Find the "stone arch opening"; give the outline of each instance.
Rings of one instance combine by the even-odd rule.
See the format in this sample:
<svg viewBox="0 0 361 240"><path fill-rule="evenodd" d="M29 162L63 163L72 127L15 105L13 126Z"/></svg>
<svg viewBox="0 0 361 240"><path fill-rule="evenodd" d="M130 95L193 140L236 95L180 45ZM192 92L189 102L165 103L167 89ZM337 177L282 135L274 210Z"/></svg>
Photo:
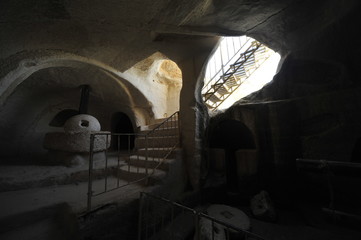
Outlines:
<svg viewBox="0 0 361 240"><path fill-rule="evenodd" d="M117 113L113 113L111 120L111 132L114 133L123 134L128 133L133 134L134 132L134 128L130 118L125 113L121 112L115 112ZM134 148L134 135L132 136L123 135L115 136L113 135L111 140L113 149L125 150Z"/></svg>
<svg viewBox="0 0 361 240"><path fill-rule="evenodd" d="M57 50L41 50L37 51L24 51L10 56L7 60L8 63L1 67L6 70L4 75L1 75L0 81L2 85L0 92L0 103L4 103L8 97L12 94L19 85L35 73L47 69L67 68L87 70L88 71L97 74L102 73L103 77L105 76L117 83L118 87L122 88L127 96L132 106L139 105L146 106L143 108L150 108L148 96L144 95L143 91L140 91L140 87L132 83L131 79L127 79L127 75L118 71L112 67L93 59L87 58L70 53ZM135 92L137 94L131 94Z"/></svg>
<svg viewBox="0 0 361 240"><path fill-rule="evenodd" d="M180 93L182 86L182 74L181 70L176 63L160 52L155 52L155 53L137 63L125 72L128 77L135 82L139 82L139 89L148 99L151 103L155 119L168 117L179 110L180 102Z"/></svg>
<svg viewBox="0 0 361 240"><path fill-rule="evenodd" d="M238 191L239 188L244 185L245 177L252 176L257 172L258 156L255 139L251 131L246 125L239 121L231 119L226 119L217 123L210 134L209 145L211 151L215 151L215 154L210 153L216 157L211 160L211 166L214 166L223 169L223 172L226 176L227 186L230 191Z"/></svg>
<svg viewBox="0 0 361 240"><path fill-rule="evenodd" d="M69 117L76 113L80 98L79 86L86 84L92 88L90 93L89 114L97 118L101 124L102 130L107 131L111 130L111 119L112 113L121 111L126 113L137 123L141 123L153 115L151 107L146 97L133 85L116 72L112 73L90 64L79 62L72 65L73 61L67 62L66 60L57 62L55 58L52 64L36 62L40 65L19 68L13 73L18 78L11 78L12 82L7 81L7 76L1 79L3 85L1 99L5 104L1 106L0 117L10 123L2 126L0 130L4 133L0 138L1 148L1 155L6 161L17 162L22 161L42 164L47 162L47 151L44 147L44 138L47 133L57 131L61 133L62 129L54 129L54 127L60 128Z"/></svg>
<svg viewBox="0 0 361 240"><path fill-rule="evenodd" d="M246 125L239 121L230 119L228 119L220 122L216 125L211 136L210 141L210 147L216 147L235 150L240 149L252 149L256 148L255 141L251 131Z"/></svg>
<svg viewBox="0 0 361 240"><path fill-rule="evenodd" d="M179 110L180 98L180 93L182 85L182 73L180 69L176 63L171 60L167 59L164 59L160 64L159 69L159 73L158 73L162 78L167 79L167 113L165 117L167 117L171 115L175 112Z"/></svg>

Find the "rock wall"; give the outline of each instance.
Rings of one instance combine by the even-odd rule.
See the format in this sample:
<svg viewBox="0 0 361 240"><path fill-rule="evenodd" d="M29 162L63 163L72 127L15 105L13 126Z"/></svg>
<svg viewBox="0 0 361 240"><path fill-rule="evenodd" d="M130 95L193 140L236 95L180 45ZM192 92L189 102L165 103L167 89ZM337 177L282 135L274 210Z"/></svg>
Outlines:
<svg viewBox="0 0 361 240"><path fill-rule="evenodd" d="M257 92L250 95L236 103L229 109L215 118L215 125L218 119L235 119L241 121L250 128L255 135L260 154L259 169L264 186L271 188L275 191L293 194L296 170L296 158L322 159L334 161L350 162L357 142L361 135L361 108L360 90L359 61L358 57L360 48L354 45L354 41L359 41L358 31L352 31L352 24L361 22L356 8L346 16L336 20L318 33L316 38L283 56L279 70L273 81Z"/></svg>
<svg viewBox="0 0 361 240"><path fill-rule="evenodd" d="M293 102L294 98L307 98L310 105L315 106L322 101L321 94L334 92L338 99L341 89L358 87L360 72L359 48L360 2L355 0L344 2L334 0L308 1L286 0L262 1L177 0L173 1L165 0L153 2L137 0L121 2L117 1L46 1L19 1L3 0L0 12L0 75L1 131L5 137L1 137L1 155L17 151L20 145L27 149L37 149L34 144L41 134L36 133L49 131L46 123L57 113L56 102L42 95L25 98L20 94L17 104L11 103L20 82L41 69L50 68L53 74L47 74L43 84L47 84L47 78L54 79L68 68L80 69L83 74L67 74L59 83L90 80L99 87L93 98L98 103L88 112L98 118L105 130L113 112L126 112L137 125L145 124L154 117L153 107L158 101L149 101L134 83L140 80L137 76L130 81L119 80L117 72L124 72L155 53L160 52L179 66L182 71L183 85L180 96L181 119L184 154L189 177L194 188L199 185L200 172L204 138L208 115L200 95L202 70L220 35L249 35L288 57L278 75L268 87L248 99L248 103L263 101L286 101L280 105L263 103L254 107L257 130L264 133L259 136L259 144L269 146L265 153L269 162L285 163L283 151L288 148L283 137L297 127L297 120L289 126L288 111L302 116L306 110ZM349 113L358 111L357 105L336 105L322 116L310 112L304 120L309 125L319 121L336 127L338 106ZM74 96L65 95L59 96L63 102L59 111L65 108L78 109ZM37 58L37 53L46 51L59 53L46 58ZM28 107L21 99L40 106L49 103L48 107ZM162 104L174 97L164 96L161 91L150 94L161 94ZM34 125L34 119L42 120L45 124ZM308 148L311 140L304 140L304 149ZM276 146L283 146L274 154L270 154ZM160 111L155 113L156 117L166 114ZM330 97L326 104L335 104ZM27 139L28 132L36 135ZM121 84L114 86L114 78ZM262 131L269 127L273 132ZM353 103L359 99L348 99ZM264 138L272 140L269 144ZM56 94L64 94L59 90ZM24 116L21 120L19 114Z"/></svg>

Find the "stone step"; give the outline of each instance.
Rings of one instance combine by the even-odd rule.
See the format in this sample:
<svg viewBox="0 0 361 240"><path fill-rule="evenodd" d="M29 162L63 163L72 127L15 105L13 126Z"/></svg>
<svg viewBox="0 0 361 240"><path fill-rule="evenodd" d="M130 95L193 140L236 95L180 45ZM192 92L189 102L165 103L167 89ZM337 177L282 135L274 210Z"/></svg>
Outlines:
<svg viewBox="0 0 361 240"><path fill-rule="evenodd" d="M206 99L208 100L206 101L210 101L216 103L214 102L219 102L222 100L213 92L209 93L202 94L204 95L202 96Z"/></svg>
<svg viewBox="0 0 361 240"><path fill-rule="evenodd" d="M155 119L153 120L153 124L159 124L165 121L167 118L158 118L160 119Z"/></svg>
<svg viewBox="0 0 361 240"><path fill-rule="evenodd" d="M129 164L133 166L140 167L144 167L153 168L157 167L159 169L166 171L169 169L169 165L173 163L176 160L172 159L168 159L156 158L148 157L148 161L145 156L140 156L134 155L130 157L130 159L126 162Z"/></svg>
<svg viewBox="0 0 361 240"><path fill-rule="evenodd" d="M149 167L147 171L146 168L128 165L129 166L123 166L119 168L120 175L119 173L119 175L121 179L125 180L130 182L140 180L141 185L142 184L154 185L155 184L161 183L163 178L165 178L167 172L159 169L154 170L150 168ZM147 176L147 172L148 174L148 178L143 180L141 180Z"/></svg>
<svg viewBox="0 0 361 240"><path fill-rule="evenodd" d="M223 96L224 95L229 94L231 93L231 89L227 87L224 83L220 83L216 84L212 85L212 86L214 89L218 94Z"/></svg>
<svg viewBox="0 0 361 240"><path fill-rule="evenodd" d="M150 134L149 137L153 137L170 136L177 136L179 134L179 130L178 127L173 127L171 128L163 128L157 129ZM138 133L142 134L147 134L151 132L151 130L143 130Z"/></svg>
<svg viewBox="0 0 361 240"><path fill-rule="evenodd" d="M173 149L171 148L148 148L148 150L144 149L138 149L136 154L135 155L152 157L157 158L163 158L166 156L167 159L170 159L175 158L176 153L174 152L176 151L169 152Z"/></svg>
<svg viewBox="0 0 361 240"><path fill-rule="evenodd" d="M158 122L156 122L154 123L149 125L141 126L140 129L142 131L148 130L152 130L157 127L167 119L162 119ZM168 128L173 127L171 128L178 127L178 120L171 120L173 121L169 121L163 124L160 128Z"/></svg>
<svg viewBox="0 0 361 240"><path fill-rule="evenodd" d="M146 148L148 145L148 148L156 148L169 147L173 147L179 142L178 137L174 136L164 136L160 137L146 137L148 138L143 137L139 137L136 139L135 140L135 148L137 149Z"/></svg>
<svg viewBox="0 0 361 240"><path fill-rule="evenodd" d="M239 81L241 80L236 77L232 76L226 81L225 85L226 83L227 87L231 88L237 86L242 82Z"/></svg>

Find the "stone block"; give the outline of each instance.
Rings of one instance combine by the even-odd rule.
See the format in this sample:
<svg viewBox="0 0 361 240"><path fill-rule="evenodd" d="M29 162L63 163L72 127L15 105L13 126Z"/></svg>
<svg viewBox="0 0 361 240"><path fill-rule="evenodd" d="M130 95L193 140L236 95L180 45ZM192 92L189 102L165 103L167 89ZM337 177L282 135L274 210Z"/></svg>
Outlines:
<svg viewBox="0 0 361 240"><path fill-rule="evenodd" d="M215 204L210 206L206 209L206 213L213 218L240 229L247 231L249 230L251 226L249 217L242 211L236 208L225 205ZM243 233L231 229L227 229L224 225L214 222L213 225L211 220L205 217L201 217L200 222L200 239L205 240L223 240L227 239L227 236L231 236L235 239L241 239L245 236Z"/></svg>
<svg viewBox="0 0 361 240"><path fill-rule="evenodd" d="M271 199L269 195L266 191L261 191L260 193L254 196L251 200L251 209L252 213L256 218L267 221L275 221L277 217L275 209Z"/></svg>

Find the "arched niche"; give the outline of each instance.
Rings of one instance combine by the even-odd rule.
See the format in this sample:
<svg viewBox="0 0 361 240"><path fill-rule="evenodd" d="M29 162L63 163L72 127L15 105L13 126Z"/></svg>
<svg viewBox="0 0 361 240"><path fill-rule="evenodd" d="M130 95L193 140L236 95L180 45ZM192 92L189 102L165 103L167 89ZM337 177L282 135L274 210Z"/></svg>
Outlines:
<svg viewBox="0 0 361 240"><path fill-rule="evenodd" d="M209 144L211 148L221 148L228 149L234 151L238 149L252 149L256 148L255 141L251 131L246 125L239 121L231 119L227 119L220 122L215 126L211 134Z"/></svg>
<svg viewBox="0 0 361 240"><path fill-rule="evenodd" d="M115 150L121 150L119 151L129 150L134 148L134 135L130 134L134 134L134 128L131 120L125 113L121 112L116 112L112 114L111 121L111 132L120 135L113 135L112 138L112 148ZM124 134L128 134L128 133L131 135L122 135Z"/></svg>
<svg viewBox="0 0 361 240"><path fill-rule="evenodd" d="M139 90L143 94L144 94L152 105L152 111L153 109L155 119L167 117L171 115L175 112L179 111L180 101L180 93L182 86L182 72L176 63L160 52L157 52L140 61L123 73Z"/></svg>
<svg viewBox="0 0 361 240"><path fill-rule="evenodd" d="M91 58L87 58L71 53L66 52L59 50L40 50L36 51L25 51L17 53L9 57L0 67L4 70L0 78L0 83L2 86L0 89L0 104L4 104L20 84L30 78L34 74L46 70L53 71L52 78L60 78L56 75L63 76L58 72L62 72L65 68L77 70L88 73L89 77L82 79L75 78L71 74L69 80L61 81L70 85L77 86L93 81L92 85L93 89L104 89L104 84L110 85L122 89L121 93L125 96L132 107L139 106L146 110L142 113L148 113L149 116L143 116L146 119L153 115L151 106L147 95L141 88L141 83L132 79L127 79L128 75L118 71L117 69ZM109 80L104 82L101 78ZM102 96L105 94L101 92Z"/></svg>
<svg viewBox="0 0 361 240"><path fill-rule="evenodd" d="M141 122L153 115L148 101L144 95L130 83L115 74L109 73L98 67L85 63L81 63L82 67L77 64L73 66L69 63L57 66L41 65L41 69L22 69L28 73L23 76L19 73L17 80L13 79L18 85L14 88L9 85L10 96L1 96L5 103L0 106L0 129L3 134L0 138L1 162L17 163L21 161L27 163L42 163L46 158L47 151L43 146L43 140L46 132L63 131L61 127L66 120L74 114L79 105L81 94L81 86L85 84L90 86L89 114L97 118L101 124L102 130L111 131L111 117L114 112L126 112L136 123Z"/></svg>
<svg viewBox="0 0 361 240"><path fill-rule="evenodd" d="M210 164L212 170L225 175L228 189L231 191L238 191L239 189L244 187L245 183L248 183L257 172L258 162L258 151L254 136L249 128L243 123L239 121L231 119L226 119L218 122L213 126L209 136Z"/></svg>

